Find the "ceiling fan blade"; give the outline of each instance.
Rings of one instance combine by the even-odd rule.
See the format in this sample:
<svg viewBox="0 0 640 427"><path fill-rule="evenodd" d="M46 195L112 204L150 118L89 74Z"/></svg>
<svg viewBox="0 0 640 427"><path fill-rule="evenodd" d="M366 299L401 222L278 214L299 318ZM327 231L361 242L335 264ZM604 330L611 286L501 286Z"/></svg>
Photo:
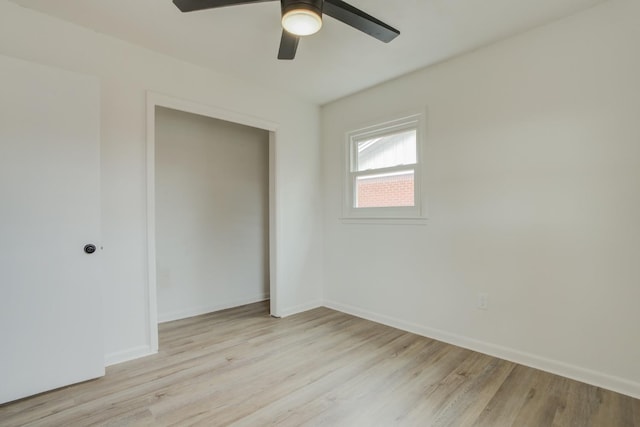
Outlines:
<svg viewBox="0 0 640 427"><path fill-rule="evenodd" d="M182 12L186 12L202 10L206 9L245 4L264 2L271 1L275 0L173 0L173 2Z"/></svg>
<svg viewBox="0 0 640 427"><path fill-rule="evenodd" d="M278 59L283 60L291 60L295 58L296 53L300 37L287 32L288 31L283 30L282 33L281 41L278 55Z"/></svg>
<svg viewBox="0 0 640 427"><path fill-rule="evenodd" d="M383 42L388 43L400 34L398 30L373 17L341 0L324 0L323 12L328 15Z"/></svg>

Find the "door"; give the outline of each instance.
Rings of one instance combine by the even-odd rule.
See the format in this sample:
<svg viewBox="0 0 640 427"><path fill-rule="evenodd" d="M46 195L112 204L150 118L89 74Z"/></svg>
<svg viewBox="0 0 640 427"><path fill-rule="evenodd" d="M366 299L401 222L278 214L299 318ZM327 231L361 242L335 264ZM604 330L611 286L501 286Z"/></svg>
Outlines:
<svg viewBox="0 0 640 427"><path fill-rule="evenodd" d="M7 57L0 56L0 403L104 375L104 361L99 274L100 249L99 112L99 83L96 79ZM84 253L85 244L93 244L98 247L94 254Z"/></svg>

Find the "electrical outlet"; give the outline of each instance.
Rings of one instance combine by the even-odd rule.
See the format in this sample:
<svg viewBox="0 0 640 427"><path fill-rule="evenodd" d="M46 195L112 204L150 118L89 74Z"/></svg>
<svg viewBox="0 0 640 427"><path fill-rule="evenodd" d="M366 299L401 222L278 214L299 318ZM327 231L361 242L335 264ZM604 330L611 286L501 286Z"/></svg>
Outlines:
<svg viewBox="0 0 640 427"><path fill-rule="evenodd" d="M488 310L488 294L483 292L479 292L477 296L477 308L481 310Z"/></svg>

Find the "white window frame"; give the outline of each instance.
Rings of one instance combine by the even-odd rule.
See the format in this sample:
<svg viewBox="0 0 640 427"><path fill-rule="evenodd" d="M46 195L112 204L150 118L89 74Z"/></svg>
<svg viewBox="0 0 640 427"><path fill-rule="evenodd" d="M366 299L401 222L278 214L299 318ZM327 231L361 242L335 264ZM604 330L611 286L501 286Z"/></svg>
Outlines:
<svg viewBox="0 0 640 427"><path fill-rule="evenodd" d="M351 131L346 133L345 150L344 175L343 222L368 223L374 222L389 223L424 223L427 218L422 184L424 164L423 157L425 134L425 112L415 112L403 116ZM416 129L416 164L374 169L359 172L354 170L357 157L357 141L367 138L386 135L410 129ZM402 207L369 207L359 208L355 207L355 193L356 179L360 176L366 176L378 174L405 171L410 169L414 170L414 206Z"/></svg>

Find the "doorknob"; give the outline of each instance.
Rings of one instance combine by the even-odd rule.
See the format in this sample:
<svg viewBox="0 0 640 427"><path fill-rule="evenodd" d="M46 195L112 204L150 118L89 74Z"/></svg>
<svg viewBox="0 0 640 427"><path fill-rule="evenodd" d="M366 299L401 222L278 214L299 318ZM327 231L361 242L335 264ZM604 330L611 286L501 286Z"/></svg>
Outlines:
<svg viewBox="0 0 640 427"><path fill-rule="evenodd" d="M96 246L92 244L88 244L84 246L84 252L88 254L93 254L96 250Z"/></svg>

